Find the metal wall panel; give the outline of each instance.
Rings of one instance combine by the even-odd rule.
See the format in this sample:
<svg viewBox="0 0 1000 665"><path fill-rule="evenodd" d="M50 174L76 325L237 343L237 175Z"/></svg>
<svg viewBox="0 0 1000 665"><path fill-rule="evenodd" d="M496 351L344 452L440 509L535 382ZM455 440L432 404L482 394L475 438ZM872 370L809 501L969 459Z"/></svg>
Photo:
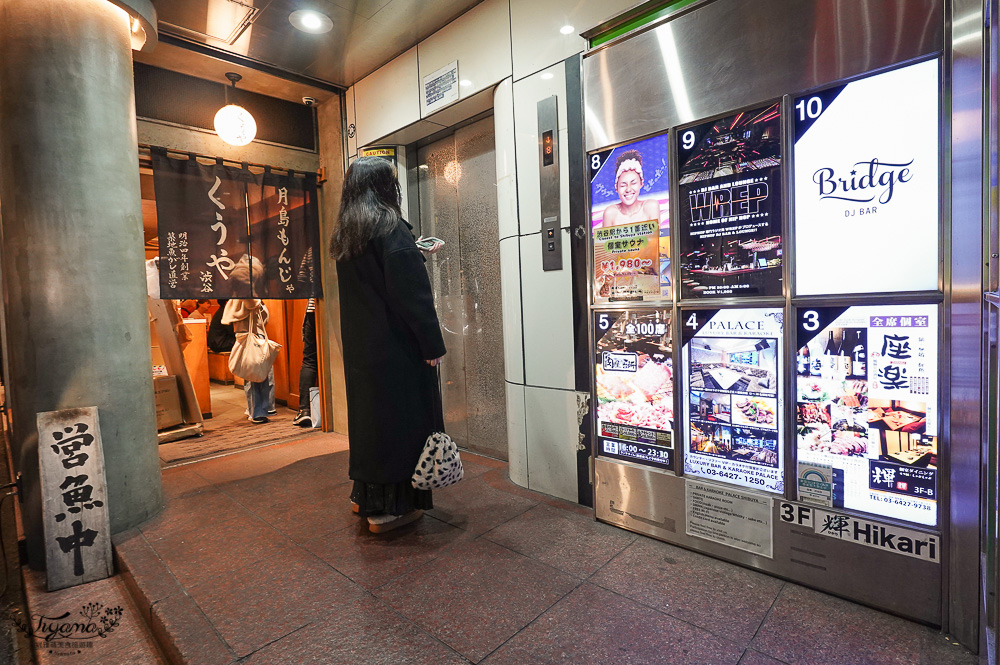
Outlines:
<svg viewBox="0 0 1000 665"><path fill-rule="evenodd" d="M950 253L950 261L945 261L946 329L951 334L944 339L950 347L947 377L950 384L950 404L944 424L951 452L946 458L950 515L947 602L945 629L970 649L978 647L979 621L980 481L982 429L982 366L984 311L984 175L987 165L984 138L984 117L983 2L979 0L953 0L951 7L951 77L950 168L950 236L946 235L946 252Z"/></svg>
<svg viewBox="0 0 1000 665"><path fill-rule="evenodd" d="M983 242L987 207L986 177L996 173L995 155L987 141L985 104L988 61L983 53L995 54L996 44L988 45L982 0L887 0L875 3L852 0L746 0L720 0L698 4L667 22L620 39L584 56L586 147L590 150L617 144L762 101L801 92L922 57L942 53L942 252L941 293L944 315L941 368L943 441L946 449L941 468L941 525L944 553L942 565L907 561L834 543L820 544L826 563L822 574L796 564L785 551L803 547L776 521L773 561L684 535L684 480L634 466L598 460L595 506L600 519L792 579L942 627L970 649L978 648L980 612L980 492L983 455L997 452L984 444L984 314L983 293L988 249ZM924 580L919 590L909 581Z"/></svg>
<svg viewBox="0 0 1000 665"><path fill-rule="evenodd" d="M464 447L468 440L468 431L465 380L465 347L463 337L467 325L462 280L460 228L457 183L454 177L457 168L454 135L422 148L418 152L420 228L423 235L438 237L445 241L445 246L426 260L445 344L448 352L440 367L446 430L458 444Z"/></svg>
<svg viewBox="0 0 1000 665"><path fill-rule="evenodd" d="M458 199L461 228L463 286L467 326L464 336L468 437L467 448L501 459L508 458L506 395L504 373L502 298L500 272L499 237L493 119L489 118L457 130L455 137L457 162L461 167L461 176L458 182Z"/></svg>
<svg viewBox="0 0 1000 665"><path fill-rule="evenodd" d="M943 43L943 0L879 0L873 3L856 0L745 0L741 2L719 1L707 4L627 40L627 48L617 48L617 41L584 57L584 79L587 125L587 150L619 143L706 117L939 51Z"/></svg>
<svg viewBox="0 0 1000 665"><path fill-rule="evenodd" d="M503 346L502 303L493 119L488 118L459 129L453 134L419 149L418 160L421 230L423 235L440 237L446 243L427 263L448 353L442 362L441 373L446 426L450 435L464 448L502 459L508 457L506 398Z"/></svg>
<svg viewBox="0 0 1000 665"><path fill-rule="evenodd" d="M595 462L595 511L598 519L634 531L646 534L726 560L794 580L803 584L935 625L941 622L941 586L937 583L940 573L939 564L823 536L782 521L779 515L780 500L773 501L773 560L685 534L685 480L666 473L598 458ZM846 591L844 580L863 580Z"/></svg>

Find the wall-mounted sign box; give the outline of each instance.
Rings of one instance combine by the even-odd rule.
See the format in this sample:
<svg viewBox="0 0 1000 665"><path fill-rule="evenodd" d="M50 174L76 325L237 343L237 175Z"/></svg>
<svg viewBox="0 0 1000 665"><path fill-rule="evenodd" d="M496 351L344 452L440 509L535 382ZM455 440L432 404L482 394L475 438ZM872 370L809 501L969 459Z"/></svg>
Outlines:
<svg viewBox="0 0 1000 665"><path fill-rule="evenodd" d="M798 295L837 294L938 290L939 231L939 61L934 59L872 76L794 99L795 288Z"/></svg>

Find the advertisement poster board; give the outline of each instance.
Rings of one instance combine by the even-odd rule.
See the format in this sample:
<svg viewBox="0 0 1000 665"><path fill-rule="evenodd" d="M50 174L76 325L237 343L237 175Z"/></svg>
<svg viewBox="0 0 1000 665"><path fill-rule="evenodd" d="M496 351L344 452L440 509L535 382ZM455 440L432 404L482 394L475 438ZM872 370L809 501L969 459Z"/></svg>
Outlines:
<svg viewBox="0 0 1000 665"><path fill-rule="evenodd" d="M682 298L776 296L782 294L782 226L781 125L780 107L776 103L677 131L678 157L680 260Z"/></svg>
<svg viewBox="0 0 1000 665"><path fill-rule="evenodd" d="M783 311L776 308L685 310L681 316L683 347L683 377L686 383L683 402L685 448L684 463L685 473L745 487L779 493L784 491L781 415L784 401L778 378L782 376L781 349Z"/></svg>
<svg viewBox="0 0 1000 665"><path fill-rule="evenodd" d="M939 169L939 62L935 59L858 80L796 99L793 108L795 130L794 159L796 290L798 295L864 293L930 290L938 289Z"/></svg>
<svg viewBox="0 0 1000 665"><path fill-rule="evenodd" d="M588 158L591 188L591 219L594 243L594 298L597 303L671 299L670 265L669 178L669 150L667 133L614 148L590 154Z"/></svg>
<svg viewBox="0 0 1000 665"><path fill-rule="evenodd" d="M595 349L596 423L598 455L668 470L674 470L673 430L674 423L673 368L670 318L669 309L643 309L629 311L611 310L594 312Z"/></svg>
<svg viewBox="0 0 1000 665"><path fill-rule="evenodd" d="M936 305L884 305L874 306L803 308L797 311L797 382L796 422L798 463L832 466L832 506L934 526L937 522L938 474L939 457L937 401L938 326ZM799 500L810 499L799 487Z"/></svg>

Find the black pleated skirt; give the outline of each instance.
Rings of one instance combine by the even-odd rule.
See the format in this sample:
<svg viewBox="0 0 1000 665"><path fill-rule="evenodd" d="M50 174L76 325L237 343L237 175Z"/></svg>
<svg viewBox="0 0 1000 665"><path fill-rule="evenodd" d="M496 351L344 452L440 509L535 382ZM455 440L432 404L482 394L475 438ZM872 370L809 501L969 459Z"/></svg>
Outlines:
<svg viewBox="0 0 1000 665"><path fill-rule="evenodd" d="M433 509L432 490L420 490L413 488L412 483L409 480L394 484L382 484L354 481L353 489L349 500L359 505L359 515L368 516L385 514L396 515L404 515L418 509L423 510Z"/></svg>

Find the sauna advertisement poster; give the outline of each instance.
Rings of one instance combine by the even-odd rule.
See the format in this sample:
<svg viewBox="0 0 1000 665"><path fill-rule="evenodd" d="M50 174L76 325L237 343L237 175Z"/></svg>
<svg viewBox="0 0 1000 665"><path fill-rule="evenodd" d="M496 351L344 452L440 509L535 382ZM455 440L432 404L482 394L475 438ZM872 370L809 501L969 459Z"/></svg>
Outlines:
<svg viewBox="0 0 1000 665"><path fill-rule="evenodd" d="M669 177L669 146L667 133L614 148L593 153L588 156L591 190L591 221L594 245L594 299L599 303L669 299L671 295L670 266Z"/></svg>
<svg viewBox="0 0 1000 665"><path fill-rule="evenodd" d="M667 309L607 310L594 313L595 350L596 424L598 455L668 470L674 469L673 433L674 425L673 365L672 359L670 315Z"/></svg>
<svg viewBox="0 0 1000 665"><path fill-rule="evenodd" d="M797 312L796 391L796 428L798 464L831 468L831 506L932 526L937 524L938 474L939 459L937 305L883 305L875 306L800 308ZM808 503L811 499L809 488L799 489L799 499Z"/></svg>
<svg viewBox="0 0 1000 665"><path fill-rule="evenodd" d="M683 311L679 323L682 327L683 349L683 376L686 387L683 401L684 473L731 484L777 493L784 491L781 417L784 400L780 383L783 311L773 307Z"/></svg>

